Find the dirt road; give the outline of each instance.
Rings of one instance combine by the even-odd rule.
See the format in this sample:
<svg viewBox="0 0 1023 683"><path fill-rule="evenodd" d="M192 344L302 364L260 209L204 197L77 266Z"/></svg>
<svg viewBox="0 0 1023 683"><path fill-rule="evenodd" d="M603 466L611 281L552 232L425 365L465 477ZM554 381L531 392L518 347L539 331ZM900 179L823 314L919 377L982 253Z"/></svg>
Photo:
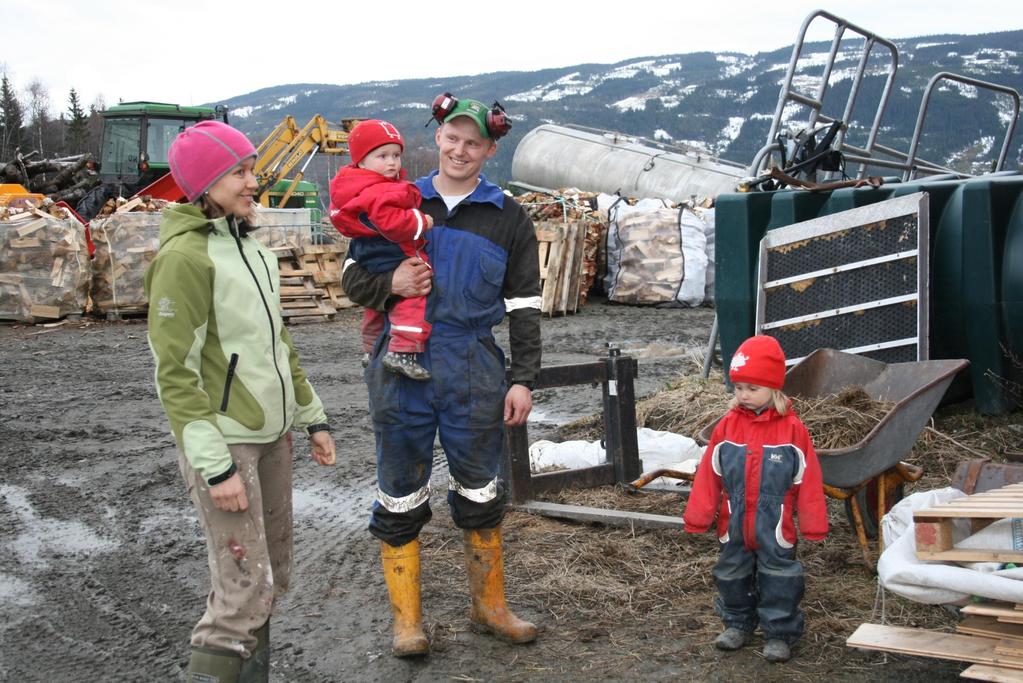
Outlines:
<svg viewBox="0 0 1023 683"><path fill-rule="evenodd" d="M155 395L144 321L121 323L69 323L55 328L0 325L0 681L145 681L182 679L189 631L199 615L207 581L205 548L176 464L176 450ZM358 352L358 311L345 311L337 322L296 326L293 331L304 364L331 415L340 453L336 468L319 468L312 463L304 437L296 437L295 496L295 574L291 593L281 600L272 623L272 681L467 681L734 680L737 666L761 679L814 678L812 665L770 668L751 652L723 661L705 638L688 636L685 621L667 632L652 632L623 604L622 629L596 628L526 578L530 569L509 563L509 592L521 615L539 623L543 630L537 645L514 648L468 631L466 589L450 590L442 578L465 576L460 559L460 534L450 525L441 491L447 485L441 457L435 471L434 519L424 532L424 606L434 654L422 663L397 660L388 654L390 614L379 566L377 542L366 532L367 512L374 494L373 448ZM617 342L640 359L639 396L655 391L681 369L685 356L703 350L713 311L608 306L597 302L583 307L578 315L543 321L545 364L579 362L603 356L606 341ZM599 410L600 391L587 387L537 393L530 438L544 437L558 424ZM534 527L519 513L511 513L507 527L508 555L523 550L531 533L556 533L557 521ZM828 672L830 678L876 681L880 671L861 656L851 654L857 670ZM572 527L572 541L599 542L606 532L597 527ZM923 671L924 667L906 663L895 670L902 681ZM953 668L928 662L931 680L954 674ZM714 620L706 603L686 607L699 620ZM586 657L587 652L612 653L609 657Z"/></svg>

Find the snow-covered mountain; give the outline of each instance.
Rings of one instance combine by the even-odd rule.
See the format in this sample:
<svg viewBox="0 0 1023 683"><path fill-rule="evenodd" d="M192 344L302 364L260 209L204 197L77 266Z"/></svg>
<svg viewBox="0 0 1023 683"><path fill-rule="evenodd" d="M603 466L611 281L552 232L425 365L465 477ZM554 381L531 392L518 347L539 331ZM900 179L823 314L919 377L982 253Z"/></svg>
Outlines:
<svg viewBox="0 0 1023 683"><path fill-rule="evenodd" d="M354 85L300 84L279 85L228 99L233 123L259 141L288 113L301 124L317 112L335 121L347 117L388 119L401 128L407 139L412 175L430 166L432 128L426 129L429 102L445 91L486 101L501 100L515 124L511 133L500 143L498 156L488 166L488 175L496 181L508 181L515 143L531 128L542 123L578 124L666 142L700 147L725 159L747 164L764 144L793 48L789 47L754 55L703 52L638 58L613 64L588 64L531 72L496 72L482 75L363 83ZM898 40L899 66L878 141L891 148L907 152L926 83L937 72L948 71L1023 91L1023 30L977 35L940 35ZM919 152L920 157L965 171L980 172L991 167L1015 111L1011 97L952 83L942 86L931 100ZM890 56L875 46L850 124L849 143L864 144L888 73ZM839 50L825 101L826 113L840 119L862 48L862 39L846 39ZM799 92L816 96L830 42L804 45L794 86ZM1019 168L1022 136L1018 132L1012 141L1009 168ZM788 106L784 115L795 122L806 120L807 110L797 105Z"/></svg>

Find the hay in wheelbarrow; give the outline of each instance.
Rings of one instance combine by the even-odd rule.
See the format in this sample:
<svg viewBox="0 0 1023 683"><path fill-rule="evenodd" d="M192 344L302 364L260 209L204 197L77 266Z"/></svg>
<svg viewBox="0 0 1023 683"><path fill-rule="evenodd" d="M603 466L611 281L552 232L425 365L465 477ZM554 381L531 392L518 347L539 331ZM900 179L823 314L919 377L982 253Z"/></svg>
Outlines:
<svg viewBox="0 0 1023 683"><path fill-rule="evenodd" d="M694 364L692 374L680 376L661 391L637 402L636 413L637 426L694 437L702 429L727 412L732 395L726 389L719 371L712 372L709 378L704 379ZM893 407L893 402L873 400L860 386L850 386L837 393L810 398L792 397L793 408L810 432L816 449L835 449L851 446L861 441ZM558 432L558 438L595 440L601 437L602 418L597 414L564 426Z"/></svg>

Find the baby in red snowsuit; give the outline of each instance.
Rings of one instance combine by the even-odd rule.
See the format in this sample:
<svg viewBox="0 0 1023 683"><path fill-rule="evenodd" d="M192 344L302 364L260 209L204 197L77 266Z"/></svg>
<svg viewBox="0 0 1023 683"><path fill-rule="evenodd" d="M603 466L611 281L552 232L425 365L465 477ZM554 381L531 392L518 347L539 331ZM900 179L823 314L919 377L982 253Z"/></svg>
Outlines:
<svg viewBox="0 0 1023 683"><path fill-rule="evenodd" d="M426 242L423 234L433 226L433 219L419 210L421 195L415 185L406 181L402 166L403 138L395 126L383 120L365 120L351 131L348 142L352 163L340 169L330 184L331 207L329 213L332 223L340 233L353 239L348 256L371 272L391 271L405 258L416 255L426 263L428 259L422 249ZM389 370L417 380L430 380L430 373L417 361L416 354L422 352L432 326L425 320L426 297L403 298L386 314L390 324L390 343L381 364ZM363 350L368 355L385 327L384 313L366 308L362 325Z"/></svg>
<svg viewBox="0 0 1023 683"><path fill-rule="evenodd" d="M785 357L777 341L770 336L755 336L742 343L731 360L730 376L736 392L729 411L718 423L699 466L684 515L685 532L707 532L715 518L721 553L712 573L719 593L714 605L726 628L714 641L719 650L741 649L759 623L765 637L764 656L768 661L783 662L790 658L790 647L802 636L805 618L799 607L804 591L804 571L796 556L797 534L793 512L798 516L799 534L811 541L823 540L829 530L821 469L808 432L781 391L785 378Z"/></svg>

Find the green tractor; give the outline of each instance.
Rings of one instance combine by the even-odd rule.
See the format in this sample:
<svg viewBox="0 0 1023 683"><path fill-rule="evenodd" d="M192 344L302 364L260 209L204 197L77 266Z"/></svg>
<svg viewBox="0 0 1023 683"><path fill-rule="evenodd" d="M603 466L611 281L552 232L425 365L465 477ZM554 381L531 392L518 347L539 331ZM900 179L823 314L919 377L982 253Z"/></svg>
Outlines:
<svg viewBox="0 0 1023 683"><path fill-rule="evenodd" d="M82 199L75 208L87 221L94 217L110 197L129 197L169 172L167 150L177 134L185 128L203 120L220 119L227 122L227 108L221 105L214 107L195 107L153 102L127 102L113 106L101 112L104 122L101 150L98 168L102 183Z"/></svg>

